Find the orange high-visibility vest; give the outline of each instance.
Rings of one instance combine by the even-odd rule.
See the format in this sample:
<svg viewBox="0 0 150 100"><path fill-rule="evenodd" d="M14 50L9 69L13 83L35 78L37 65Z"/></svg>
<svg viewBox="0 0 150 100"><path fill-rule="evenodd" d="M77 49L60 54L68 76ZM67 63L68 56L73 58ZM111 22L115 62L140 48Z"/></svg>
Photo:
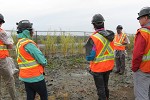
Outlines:
<svg viewBox="0 0 150 100"><path fill-rule="evenodd" d="M36 43L31 40L26 38L22 38L21 40L20 38L16 46L17 60L19 67L20 71L19 74L19 78L26 79L27 81L28 77L30 79L41 76L43 74L44 70L42 66L26 51L24 47L26 44L31 43L35 44L36 46Z"/></svg>
<svg viewBox="0 0 150 100"><path fill-rule="evenodd" d="M5 58L9 56L9 52L6 45L4 44L2 40L0 40L0 59L3 58ZM0 27L0 32L2 30ZM0 33L1 34L2 34L4 33Z"/></svg>
<svg viewBox="0 0 150 100"><path fill-rule="evenodd" d="M114 49L114 43L109 41L104 37L100 34L98 33L96 33L91 36L91 37L94 42L94 43L96 47L96 56L94 60L90 62L90 67L91 71L96 72L105 72L113 69L114 65L114 51L113 53Z"/></svg>
<svg viewBox="0 0 150 100"><path fill-rule="evenodd" d="M150 30L146 28L142 28L138 30L136 34L139 33L142 35L145 40L147 45L145 50L144 53L143 58L142 56L142 61L140 65L140 69L142 72L146 72L150 73Z"/></svg>
<svg viewBox="0 0 150 100"><path fill-rule="evenodd" d="M126 34L124 33L120 33L122 34L116 34L114 40L114 49L117 50L125 50L125 45L122 45L122 43L124 43L126 36Z"/></svg>

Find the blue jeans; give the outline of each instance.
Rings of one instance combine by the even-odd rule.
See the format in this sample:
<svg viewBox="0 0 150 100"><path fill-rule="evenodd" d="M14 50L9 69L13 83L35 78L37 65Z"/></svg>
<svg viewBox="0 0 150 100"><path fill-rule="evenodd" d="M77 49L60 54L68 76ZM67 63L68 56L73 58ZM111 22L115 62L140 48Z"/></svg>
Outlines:
<svg viewBox="0 0 150 100"><path fill-rule="evenodd" d="M97 90L97 94L99 97L99 99L97 100L107 100L109 97L109 93L108 84L109 76L111 71L106 71L108 72L97 73L93 72L93 74L92 74L94 79Z"/></svg>
<svg viewBox="0 0 150 100"><path fill-rule="evenodd" d="M31 83L24 82L25 86L25 88L27 96L27 100L34 100L35 98L36 93L38 93L40 96L40 100L48 100L48 96L47 91L45 80L42 80L42 81Z"/></svg>

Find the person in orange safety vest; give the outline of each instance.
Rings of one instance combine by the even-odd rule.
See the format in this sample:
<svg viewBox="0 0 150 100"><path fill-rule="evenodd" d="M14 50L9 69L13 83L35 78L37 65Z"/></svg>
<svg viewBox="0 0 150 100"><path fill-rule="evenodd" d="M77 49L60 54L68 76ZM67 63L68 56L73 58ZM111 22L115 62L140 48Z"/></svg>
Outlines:
<svg viewBox="0 0 150 100"><path fill-rule="evenodd" d="M0 100L2 99L1 88L1 81L2 77L4 81L5 82L6 86L7 87L12 100L18 100L17 96L16 96L15 81L13 75L13 73L11 65L10 65L8 60L10 57L8 49L12 49L13 47L13 43L9 40L9 36L6 33L1 27L4 22L5 24L4 18L2 14L0 14Z"/></svg>
<svg viewBox="0 0 150 100"><path fill-rule="evenodd" d="M115 63L116 69L115 73L123 74L125 70L125 57L126 53L125 48L126 50L125 46L130 43L130 42L126 34L122 32L123 27L120 25L118 25L116 29L117 30L117 34L115 35L114 42L114 47L115 59Z"/></svg>
<svg viewBox="0 0 150 100"><path fill-rule="evenodd" d="M134 86L134 90L135 100L150 100L150 7L143 7L138 14L138 18L137 18L139 22L141 27L137 30L135 37L133 53L132 58L132 70L134 73L133 72Z"/></svg>
<svg viewBox="0 0 150 100"><path fill-rule="evenodd" d="M43 100L48 100L48 97L46 85L44 75L44 68L47 64L47 60L46 59L42 53L39 49L37 45L32 39L33 34L34 34L32 26L32 23L29 22L29 20L22 20L18 23L17 24L18 42L17 41L16 48L17 60L19 68L19 80L23 81L24 83L27 96L27 100L34 100L35 98L36 93L38 93L40 95L40 99Z"/></svg>
<svg viewBox="0 0 150 100"><path fill-rule="evenodd" d="M109 99L109 95L108 82L110 73L112 70L114 66L114 45L113 41L114 37L114 32L113 32L109 30L105 30L104 27L104 19L102 15L100 14L96 14L93 16L92 23L95 29L95 32L91 35L87 41L86 46L85 44L86 54L86 60L89 61L90 61L90 72L93 76L97 90L98 100L107 100Z"/></svg>

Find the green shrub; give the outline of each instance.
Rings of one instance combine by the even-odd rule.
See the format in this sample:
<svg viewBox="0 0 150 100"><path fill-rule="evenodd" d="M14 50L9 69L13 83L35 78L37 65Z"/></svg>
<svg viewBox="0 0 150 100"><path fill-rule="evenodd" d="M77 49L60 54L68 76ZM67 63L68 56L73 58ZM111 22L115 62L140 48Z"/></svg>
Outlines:
<svg viewBox="0 0 150 100"><path fill-rule="evenodd" d="M132 52L134 45L134 36L136 35L132 34L128 36L129 40L130 40L130 44L129 44L125 47L127 47L127 49L128 52Z"/></svg>

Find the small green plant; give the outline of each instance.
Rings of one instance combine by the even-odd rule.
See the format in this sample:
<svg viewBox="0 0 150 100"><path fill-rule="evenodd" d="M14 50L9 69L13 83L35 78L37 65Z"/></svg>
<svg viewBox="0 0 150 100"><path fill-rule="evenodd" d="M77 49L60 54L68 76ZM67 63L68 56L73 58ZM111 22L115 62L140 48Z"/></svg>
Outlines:
<svg viewBox="0 0 150 100"><path fill-rule="evenodd" d="M66 56L69 48L70 42L70 37L71 39L70 34L67 35L63 32L61 35L60 39L61 51L62 52L64 57Z"/></svg>
<svg viewBox="0 0 150 100"><path fill-rule="evenodd" d="M128 37L130 41L130 44L127 45L127 51L130 52L133 50L134 44L134 39L135 35L133 34L129 35Z"/></svg>
<svg viewBox="0 0 150 100"><path fill-rule="evenodd" d="M56 32L54 32L54 35L49 37L49 41L50 45L49 43L50 47L50 51L52 55L56 54L57 50L57 39Z"/></svg>
<svg viewBox="0 0 150 100"><path fill-rule="evenodd" d="M78 45L77 46L78 50L78 54L83 54L84 52L83 53L84 49L84 39L78 39Z"/></svg>
<svg viewBox="0 0 150 100"><path fill-rule="evenodd" d="M39 39L41 39L41 43L45 45L44 49L45 53L45 55L50 55L51 53L52 57L55 53L56 55L57 48L57 44L56 46L57 42L57 35L56 37L55 32L53 36L51 36L48 32L45 38L44 36Z"/></svg>
<svg viewBox="0 0 150 100"><path fill-rule="evenodd" d="M76 41L75 40L75 36L71 36L70 39L70 52L72 56L75 52L75 45Z"/></svg>

